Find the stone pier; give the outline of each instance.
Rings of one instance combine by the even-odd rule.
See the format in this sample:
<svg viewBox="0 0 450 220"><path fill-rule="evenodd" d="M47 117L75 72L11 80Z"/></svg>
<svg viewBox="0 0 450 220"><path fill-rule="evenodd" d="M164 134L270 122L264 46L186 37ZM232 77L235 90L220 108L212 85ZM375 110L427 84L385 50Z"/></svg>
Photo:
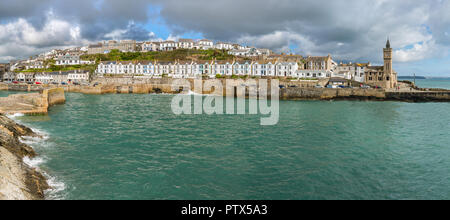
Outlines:
<svg viewBox="0 0 450 220"><path fill-rule="evenodd" d="M33 115L48 114L48 108L54 105L59 104L65 103L65 96L63 88L55 88L53 89L45 89L40 93L17 94L13 95L4 98L0 98L0 114L14 114L18 113L22 114Z"/></svg>

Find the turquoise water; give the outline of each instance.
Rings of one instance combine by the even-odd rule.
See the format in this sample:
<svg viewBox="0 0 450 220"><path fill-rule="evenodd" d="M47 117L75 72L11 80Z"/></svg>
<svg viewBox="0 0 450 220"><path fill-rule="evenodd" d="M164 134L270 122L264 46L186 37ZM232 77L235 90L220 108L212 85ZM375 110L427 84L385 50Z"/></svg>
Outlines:
<svg viewBox="0 0 450 220"><path fill-rule="evenodd" d="M261 116L225 115L173 115L170 109L171 95L104 95L100 96L76 94L67 94L67 104L51 108L49 116L35 117L17 117L21 122L49 135L46 141L31 142L41 156L34 163L51 176L51 182L57 189L47 195L51 199L450 199L450 128L450 103L355 102L287 101L280 102L280 123L276 126L263 127L258 124Z"/></svg>
<svg viewBox="0 0 450 220"><path fill-rule="evenodd" d="M422 88L435 88L450 89L450 78L431 78L429 79L416 79L416 85ZM407 80L413 82L414 82L414 79L405 79ZM404 79L400 79L403 80L405 80Z"/></svg>
<svg viewBox="0 0 450 220"><path fill-rule="evenodd" d="M8 97L9 95L16 94L27 93L25 92L10 91L0 91L0 97Z"/></svg>

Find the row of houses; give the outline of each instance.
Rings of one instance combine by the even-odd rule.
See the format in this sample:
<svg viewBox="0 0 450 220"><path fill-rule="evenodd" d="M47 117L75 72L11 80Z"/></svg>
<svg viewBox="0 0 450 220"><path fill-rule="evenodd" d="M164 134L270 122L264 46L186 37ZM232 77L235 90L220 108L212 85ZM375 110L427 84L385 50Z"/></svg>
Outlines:
<svg viewBox="0 0 450 220"><path fill-rule="evenodd" d="M81 60L80 55L78 54L66 53L66 54L61 56L56 59L55 65L59 66L68 65L88 65L95 64L95 61Z"/></svg>
<svg viewBox="0 0 450 220"><path fill-rule="evenodd" d="M325 68L317 69L303 69L304 65L294 60L267 60L245 61L221 61L216 60L212 61L198 61L156 62L144 61L130 62L132 61L123 62L115 61L105 62L101 62L95 72L100 75L120 75L137 76L160 77L164 75L175 78L195 78L203 76L208 76L212 79L218 75L223 76L230 76L234 75L241 76L279 77L308 78L322 78L333 77L335 73L330 69Z"/></svg>
<svg viewBox="0 0 450 220"><path fill-rule="evenodd" d="M128 40L116 41L112 40L107 42L102 42L88 46L87 50L87 54L103 54L108 53L112 50L118 50L124 52L133 52L137 51L137 45L135 40Z"/></svg>
<svg viewBox="0 0 450 220"><path fill-rule="evenodd" d="M265 49L259 49L247 47L237 44L233 43L221 42L215 42L211 40L205 39L200 40L186 39L180 39L176 41L169 40L165 41L139 42L132 40L113 41L115 40L99 43L88 46L87 50L87 54L101 54L108 53L112 50L118 50L124 52L131 52L140 51L144 52L163 51L171 51L179 49L191 49L206 50L210 49L229 50L231 54L237 54L240 56L255 56L272 53L272 51Z"/></svg>
<svg viewBox="0 0 450 220"><path fill-rule="evenodd" d="M228 76L234 75L265 76L293 76L298 68L298 62L260 61L216 61L202 61L198 62L192 61L160 62L141 61L139 62L115 62L101 62L98 67L97 73L101 75L133 75L158 76L167 75L168 77L181 78L194 78L206 75L213 78L217 75Z"/></svg>
<svg viewBox="0 0 450 220"><path fill-rule="evenodd" d="M196 41L192 39L180 39L177 41L173 41L149 42L137 43L138 50L140 48L142 52L161 51L172 51L178 49L191 49L206 50L210 49L229 50L233 50L237 49L241 50L246 48L246 47L236 44L221 42L214 43L213 41L205 39L200 40Z"/></svg>
<svg viewBox="0 0 450 220"><path fill-rule="evenodd" d="M44 84L50 84L54 83L58 84L67 83L88 83L90 75L89 71L81 70L76 70L72 71L68 71L46 72L31 73L25 72L16 73L14 72L8 72L3 75L3 82L11 83L12 82L29 83L33 83L38 82Z"/></svg>
<svg viewBox="0 0 450 220"><path fill-rule="evenodd" d="M252 57L267 56L271 55L273 53L271 50L267 49L260 49L256 48L252 47L254 48L247 48L235 49L228 51L228 54L236 56L247 57Z"/></svg>

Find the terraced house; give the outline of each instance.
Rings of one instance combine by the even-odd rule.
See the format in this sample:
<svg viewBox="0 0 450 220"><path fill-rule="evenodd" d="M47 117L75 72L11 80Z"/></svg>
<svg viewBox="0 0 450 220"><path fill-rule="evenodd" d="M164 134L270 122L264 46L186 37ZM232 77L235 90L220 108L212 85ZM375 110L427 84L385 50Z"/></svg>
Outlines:
<svg viewBox="0 0 450 220"><path fill-rule="evenodd" d="M218 75L223 76L229 76L236 75L241 76L246 75L250 76L271 77L320 78L331 77L333 72L327 65L332 65L327 63L332 57L323 57L322 59L314 58L316 60L313 69L302 69L309 66L301 61L300 57L292 56L293 57L270 59L262 59L254 61L247 60L247 61L216 60L210 61L177 61L173 62L129 61L112 61L100 63L96 72L101 75L121 75L136 76L159 77L164 75L175 78L195 78L203 76L208 76L212 79Z"/></svg>
<svg viewBox="0 0 450 220"><path fill-rule="evenodd" d="M233 73L233 62L227 61L215 61L213 62L212 63L212 71L210 75L211 76L219 75L226 76L231 76Z"/></svg>
<svg viewBox="0 0 450 220"><path fill-rule="evenodd" d="M309 56L304 59L303 58L302 65L299 65L299 68L295 76L295 77L304 78L331 78L334 73L337 66L337 63L332 60L331 55L329 55L325 57L315 57Z"/></svg>
<svg viewBox="0 0 450 220"><path fill-rule="evenodd" d="M154 75L155 73L155 64L150 61L140 61L136 63L136 68L135 73L138 75Z"/></svg>
<svg viewBox="0 0 450 220"><path fill-rule="evenodd" d="M248 76L252 75L252 64L254 64L250 61L240 61L242 62L236 61L238 62L234 62L233 67L233 74L241 76L248 75Z"/></svg>
<svg viewBox="0 0 450 220"><path fill-rule="evenodd" d="M68 53L64 55L57 58L55 65L59 66L66 65L88 65L95 64L95 61L93 61L81 60L79 55L77 55Z"/></svg>

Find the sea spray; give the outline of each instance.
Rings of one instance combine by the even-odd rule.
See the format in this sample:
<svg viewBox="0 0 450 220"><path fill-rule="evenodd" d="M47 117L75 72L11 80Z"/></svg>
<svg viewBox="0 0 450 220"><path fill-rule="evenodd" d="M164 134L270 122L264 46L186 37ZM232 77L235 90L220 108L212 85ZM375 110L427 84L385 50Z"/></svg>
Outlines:
<svg viewBox="0 0 450 220"><path fill-rule="evenodd" d="M6 116L9 118L13 120L17 118L25 116L23 113L17 113L13 114L7 114Z"/></svg>
<svg viewBox="0 0 450 220"><path fill-rule="evenodd" d="M56 177L48 174L47 172L42 170L41 167L46 163L48 159L44 156L34 157L35 158L25 157L23 158L23 162L30 167L35 169L41 173L45 177L50 188L44 192L46 200L62 200L65 196L61 194L66 188L65 183L61 181ZM19 140L22 143L26 144L31 147L35 150L41 148L47 148L53 145L50 141L49 143L50 136L47 132L40 129L34 128L28 125L27 125L34 133L38 135L37 137L28 136L20 137ZM15 114L8 117L14 120L20 122L19 117L23 117L23 114Z"/></svg>

